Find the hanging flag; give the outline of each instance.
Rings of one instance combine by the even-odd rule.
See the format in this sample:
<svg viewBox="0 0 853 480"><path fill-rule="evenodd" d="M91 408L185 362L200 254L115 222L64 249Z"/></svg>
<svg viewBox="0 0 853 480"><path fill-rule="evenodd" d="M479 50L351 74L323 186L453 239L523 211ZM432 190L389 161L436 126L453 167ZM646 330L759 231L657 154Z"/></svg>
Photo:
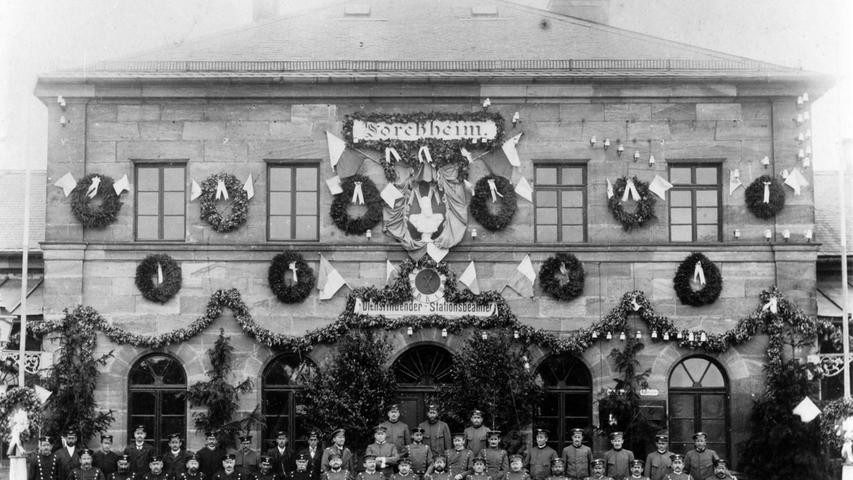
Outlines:
<svg viewBox="0 0 853 480"><path fill-rule="evenodd" d="M247 179L242 188L247 194L248 199L252 199L254 195L254 191L252 174L250 173Z"/></svg>
<svg viewBox="0 0 853 480"><path fill-rule="evenodd" d="M77 183L72 174L68 172L57 181L53 185L63 189L64 195L66 197L71 193L76 186Z"/></svg>
<svg viewBox="0 0 853 480"><path fill-rule="evenodd" d="M806 396L793 410L793 414L799 416L803 423L808 423L815 419L821 412L820 408L811 400L809 396Z"/></svg>
<svg viewBox="0 0 853 480"><path fill-rule="evenodd" d="M607 195L608 199L611 199L614 195L614 191L613 186L610 180L606 178L607 190Z"/></svg>
<svg viewBox="0 0 853 480"><path fill-rule="evenodd" d="M431 242L427 244L427 253L434 261L439 262L449 253L449 249L444 249L437 246Z"/></svg>
<svg viewBox="0 0 853 480"><path fill-rule="evenodd" d="M52 394L52 392L38 385L35 385L34 388L36 396L40 403L43 404L47 401Z"/></svg>
<svg viewBox="0 0 853 480"><path fill-rule="evenodd" d="M216 189L215 200L221 200L219 199L229 200L229 198L226 185L224 184L224 180L218 178Z"/></svg>
<svg viewBox="0 0 853 480"><path fill-rule="evenodd" d="M382 191L380 195L389 207L393 208L397 199L404 197L401 191L392 183L388 183Z"/></svg>
<svg viewBox="0 0 853 480"><path fill-rule="evenodd" d="M320 292L319 297L320 300L326 300L331 299L340 288L348 284L340 274L325 258L321 253L320 258L320 265L318 275L318 281L317 288Z"/></svg>
<svg viewBox="0 0 853 480"><path fill-rule="evenodd" d="M121 178L114 183L113 187L116 195L121 195L121 193L125 191L129 191L130 184L126 173Z"/></svg>
<svg viewBox="0 0 853 480"><path fill-rule="evenodd" d="M743 185L740 179L740 173L739 169L730 170L730 178L729 191L730 197L736 189Z"/></svg>
<svg viewBox="0 0 853 480"><path fill-rule="evenodd" d="M791 187L794 191L797 196L801 194L801 188L809 186L810 184L797 168L794 168L792 172L788 176L785 181L785 184Z"/></svg>
<svg viewBox="0 0 853 480"><path fill-rule="evenodd" d="M527 255L517 267L507 284L510 288L522 296L529 297L534 297L533 286L535 281L536 275L531 262L529 255Z"/></svg>
<svg viewBox="0 0 853 480"><path fill-rule="evenodd" d="M386 284L390 284L392 277L399 273L397 269L390 261L386 259Z"/></svg>
<svg viewBox="0 0 853 480"><path fill-rule="evenodd" d="M200 185L193 179L192 181L191 188L191 201L193 201L200 197L202 193Z"/></svg>
<svg viewBox="0 0 853 480"><path fill-rule="evenodd" d="M626 202L630 197L635 201L639 201L640 196L633 181L634 180L630 178L626 180L626 184L621 201Z"/></svg>
<svg viewBox="0 0 853 480"><path fill-rule="evenodd" d="M476 294L480 293L475 265L473 261L471 261L468 266L458 279L458 281L464 284L472 293Z"/></svg>
<svg viewBox="0 0 853 480"><path fill-rule="evenodd" d="M523 134L523 132L516 135L505 141L502 145L502 149L508 160L511 165L515 167L520 167L520 159L517 152L516 146L519 142L520 138Z"/></svg>
<svg viewBox="0 0 853 480"><path fill-rule="evenodd" d="M346 144L344 141L328 131L326 133L327 137L327 141L330 159L330 164L332 169L335 169L339 161L341 156L346 148Z"/></svg>
<svg viewBox="0 0 853 480"><path fill-rule="evenodd" d="M516 185L515 192L522 197L531 202L533 201L533 190L531 186L523 176L522 176Z"/></svg>
<svg viewBox="0 0 853 480"><path fill-rule="evenodd" d="M326 180L326 184L329 190L332 195L337 195L343 192L339 175L336 175Z"/></svg>
<svg viewBox="0 0 853 480"><path fill-rule="evenodd" d="M652 181L649 186L649 190L663 200L667 199L665 196L667 191L673 187L671 183L664 179L660 175L656 175Z"/></svg>
<svg viewBox="0 0 853 480"><path fill-rule="evenodd" d="M102 178L99 176L93 176L87 191L87 195L90 199L95 197L97 195L98 191Z"/></svg>

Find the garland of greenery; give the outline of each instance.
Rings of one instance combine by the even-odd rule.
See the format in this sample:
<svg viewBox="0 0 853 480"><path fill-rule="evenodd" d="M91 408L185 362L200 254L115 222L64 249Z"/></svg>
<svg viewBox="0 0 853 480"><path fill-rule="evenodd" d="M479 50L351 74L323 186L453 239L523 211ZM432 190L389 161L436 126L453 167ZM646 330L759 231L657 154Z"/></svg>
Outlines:
<svg viewBox="0 0 853 480"><path fill-rule="evenodd" d="M181 289L182 283L182 271L180 266L170 256L163 254L154 254L147 257L137 266L135 283L144 298L150 301L164 304L170 299ZM157 270L159 264L163 273L163 282L158 285L154 284L153 276L157 275Z"/></svg>
<svg viewBox="0 0 853 480"><path fill-rule="evenodd" d="M824 445L829 447L830 451L834 454L840 451L844 440L839 434L838 429L844 420L853 415L853 400L848 400L843 398L831 401L822 406L821 433Z"/></svg>
<svg viewBox="0 0 853 480"><path fill-rule="evenodd" d="M371 229L383 219L383 207L384 203L378 190L373 181L364 175L354 175L345 179L341 183L342 192L335 196L331 206L330 214L336 226L348 235L359 235ZM354 218L349 215L348 209L352 202L353 193L355 189L356 183L360 183L367 211L360 217Z"/></svg>
<svg viewBox="0 0 853 480"><path fill-rule="evenodd" d="M505 177L492 174L481 178L477 181L469 208L472 217L476 220L485 228L491 231L500 231L509 225L517 209L517 197L511 182ZM498 196L498 202L492 202L491 192L488 181L493 179ZM495 205L497 210L494 214L490 211L489 205Z"/></svg>
<svg viewBox="0 0 853 480"><path fill-rule="evenodd" d="M679 266L673 281L675 291L682 303L693 306L698 306L707 305L715 302L721 293L722 287L722 278L718 267L704 255L700 253L691 253ZM697 262L700 263L705 277L706 283L699 291L694 291L691 284Z"/></svg>
<svg viewBox="0 0 853 480"><path fill-rule="evenodd" d="M763 219L773 218L785 206L785 192L783 187L777 179L768 175L764 175L755 179L747 188L745 192L745 199L748 209L757 217ZM764 203L764 183L769 181L769 203Z"/></svg>
<svg viewBox="0 0 853 480"><path fill-rule="evenodd" d="M122 204L119 197L115 192L113 186L113 179L107 176L98 174L89 174L81 179L71 193L71 207L72 213L85 228L104 228L116 221L118 213ZM96 193L101 196L101 205L95 208L90 205L90 199L88 195L88 190L95 176L101 179Z"/></svg>
<svg viewBox="0 0 853 480"><path fill-rule="evenodd" d="M3 397L0 397L0 435L5 442L9 442L10 438L11 430L9 422L13 413L16 409L21 408L26 412L29 423L28 429L22 433L21 440L25 441L34 436L38 435L44 421L42 405L36 394L34 389L27 387L14 387L9 389Z"/></svg>
<svg viewBox="0 0 853 480"><path fill-rule="evenodd" d="M540 269L539 276L541 286L544 291L557 300L570 301L582 294L584 286L584 280L585 276L582 264L575 256L569 253L557 253L556 255L548 258L542 265ZM558 277L558 273L563 275L567 278Z"/></svg>
<svg viewBox="0 0 853 480"><path fill-rule="evenodd" d="M635 210L630 213L625 211L621 200L627 185L627 177L621 177L615 181L614 186L613 196L608 199L608 206L615 219L622 225L623 230L628 231L641 226L647 221L655 217L654 212L654 208L656 201L655 197L650 192L648 183L640 181L637 177L633 177L633 182L640 197L637 201Z"/></svg>
<svg viewBox="0 0 853 480"><path fill-rule="evenodd" d="M306 263L300 254L292 251L287 251L275 256L268 270L268 280L271 289L279 300L286 304L300 303L308 297L315 285L314 270ZM290 268L291 263L295 264L296 272L296 281L292 281L294 274ZM287 282L286 277L291 277L291 282Z"/></svg>
<svg viewBox="0 0 853 480"><path fill-rule="evenodd" d="M225 233L235 230L246 222L248 210L248 194L243 188L243 184L233 175L222 172L209 176L201 185L201 192L200 203L201 219L210 224L215 231ZM220 179L224 182L230 201L231 215L224 216L216 209L216 194L217 186Z"/></svg>

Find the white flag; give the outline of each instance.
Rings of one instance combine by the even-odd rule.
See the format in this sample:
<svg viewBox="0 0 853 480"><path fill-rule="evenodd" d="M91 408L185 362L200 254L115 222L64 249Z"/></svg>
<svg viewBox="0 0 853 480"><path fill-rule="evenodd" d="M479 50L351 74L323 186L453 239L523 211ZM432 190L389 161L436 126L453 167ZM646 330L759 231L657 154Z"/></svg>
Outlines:
<svg viewBox="0 0 853 480"><path fill-rule="evenodd" d="M730 170L730 177L729 192L731 196L735 190L743 185L740 179L740 173L739 169Z"/></svg>
<svg viewBox="0 0 853 480"><path fill-rule="evenodd" d="M467 286L470 291L475 294L479 294L480 292L474 261L471 261L468 266L462 274L457 280Z"/></svg>
<svg viewBox="0 0 853 480"><path fill-rule="evenodd" d="M76 186L77 183L72 174L68 172L57 181L53 185L63 189L64 195L66 197L71 193Z"/></svg>
<svg viewBox="0 0 853 480"><path fill-rule="evenodd" d="M518 155L516 147L523 133L520 133L507 140L502 144L502 149L508 160L511 165L516 167L520 167L520 159Z"/></svg>
<svg viewBox="0 0 853 480"><path fill-rule="evenodd" d="M388 183L382 191L380 195L389 207L393 208L397 199L402 198L403 194L398 190L394 184Z"/></svg>
<svg viewBox="0 0 853 480"><path fill-rule="evenodd" d="M191 201L193 201L200 197L202 193L200 185L193 179L192 181L191 188Z"/></svg>
<svg viewBox="0 0 853 480"><path fill-rule="evenodd" d="M320 300L326 300L331 299L340 288L348 284L336 269L320 254L320 263L317 288L320 292L319 297Z"/></svg>
<svg viewBox="0 0 853 480"><path fill-rule="evenodd" d="M254 195L254 191L252 174L250 173L242 189L246 191L248 199L252 199Z"/></svg>
<svg viewBox="0 0 853 480"><path fill-rule="evenodd" d="M386 259L386 283L390 283L391 280L394 275L398 273L397 269L390 261Z"/></svg>
<svg viewBox="0 0 853 480"><path fill-rule="evenodd" d="M336 175L326 180L326 184L332 195L337 195L343 192L339 175Z"/></svg>
<svg viewBox="0 0 853 480"><path fill-rule="evenodd" d="M130 190L130 186L127 174L125 174L118 180L114 183L113 187L116 195L121 195L122 192Z"/></svg>
<svg viewBox="0 0 853 480"><path fill-rule="evenodd" d="M36 396L41 404L44 404L49 398L52 394L52 392L40 386L34 386Z"/></svg>
<svg viewBox="0 0 853 480"><path fill-rule="evenodd" d="M529 255L527 255L517 267L513 275L509 280L507 285L521 296L530 297L534 297L533 286L535 281L536 275L531 262Z"/></svg>
<svg viewBox="0 0 853 480"><path fill-rule="evenodd" d="M802 187L805 187L810 185L806 179L801 173L798 168L794 168L792 172L788 176L785 180L785 184L791 187L794 191L796 195L800 195Z"/></svg>
<svg viewBox="0 0 853 480"><path fill-rule="evenodd" d="M822 413L818 406L807 396L793 409L793 414L800 416L803 423L808 423L815 419L820 413Z"/></svg>
<svg viewBox="0 0 853 480"><path fill-rule="evenodd" d="M522 176L516 185L515 190L516 193L532 203L533 200L533 189L524 177Z"/></svg>
<svg viewBox="0 0 853 480"><path fill-rule="evenodd" d="M330 159L330 163L333 170L336 166L346 148L346 144L344 141L333 134L327 131L326 133L327 137L327 141Z"/></svg>
<svg viewBox="0 0 853 480"><path fill-rule="evenodd" d="M659 175L656 175L652 182L651 182L649 186L649 190L651 191L663 200L666 200L665 196L667 191L673 187L673 185Z"/></svg>

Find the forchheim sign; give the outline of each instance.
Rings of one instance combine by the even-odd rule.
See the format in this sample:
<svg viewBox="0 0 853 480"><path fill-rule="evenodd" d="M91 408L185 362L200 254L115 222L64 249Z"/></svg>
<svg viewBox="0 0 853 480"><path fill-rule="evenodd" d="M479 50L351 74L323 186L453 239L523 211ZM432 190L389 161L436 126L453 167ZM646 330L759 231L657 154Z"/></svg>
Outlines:
<svg viewBox="0 0 853 480"><path fill-rule="evenodd" d="M455 140L468 140L486 142L497 138L497 127L494 121L440 120L427 120L420 122L396 122L392 123L368 121L354 118L352 133L354 143L366 141L398 140L403 141L416 141L422 139Z"/></svg>

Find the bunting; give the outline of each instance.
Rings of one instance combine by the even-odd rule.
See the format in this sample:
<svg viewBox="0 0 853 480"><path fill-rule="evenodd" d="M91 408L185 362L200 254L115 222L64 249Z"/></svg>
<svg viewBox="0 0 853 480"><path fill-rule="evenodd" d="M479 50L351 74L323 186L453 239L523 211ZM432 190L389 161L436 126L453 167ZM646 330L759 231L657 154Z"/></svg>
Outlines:
<svg viewBox="0 0 853 480"><path fill-rule="evenodd" d="M116 195L120 195L125 191L130 191L130 186L127 174L125 174L113 184L113 188L116 194Z"/></svg>
<svg viewBox="0 0 853 480"><path fill-rule="evenodd" d="M534 201L533 200L533 189L526 179L522 176L516 185L515 190L516 193L530 202Z"/></svg>
<svg viewBox="0 0 853 480"><path fill-rule="evenodd" d="M397 269L390 261L386 259L386 284L390 284L393 277L397 275L399 273Z"/></svg>
<svg viewBox="0 0 853 480"><path fill-rule="evenodd" d="M743 186L743 185L740 179L740 173L739 169L734 169L730 171L729 194L732 195L736 189Z"/></svg>
<svg viewBox="0 0 853 480"><path fill-rule="evenodd" d="M480 289L478 283L477 275L475 265L473 261L470 261L469 265L464 271L458 278L458 281L465 285L472 293L476 294L480 294Z"/></svg>
<svg viewBox="0 0 853 480"><path fill-rule="evenodd" d="M340 176L336 175L326 180L327 187L332 195L337 195L343 192Z"/></svg>
<svg viewBox="0 0 853 480"><path fill-rule="evenodd" d="M656 175L652 181L649 186L649 190L663 200L667 200L665 196L667 191L673 187L671 183L664 179L660 175Z"/></svg>
<svg viewBox="0 0 853 480"><path fill-rule="evenodd" d="M194 201L195 200L201 196L202 192L200 185L193 179L191 185L191 194L190 201Z"/></svg>
<svg viewBox="0 0 853 480"><path fill-rule="evenodd" d="M502 145L502 149L508 160L511 165L515 167L520 167L520 159L516 147L523 133L519 133L505 141Z"/></svg>
<svg viewBox="0 0 853 480"><path fill-rule="evenodd" d="M331 167L334 171L339 161L341 156L346 148L346 144L344 141L328 131L326 133Z"/></svg>
<svg viewBox="0 0 853 480"><path fill-rule="evenodd" d="M347 282L340 274L325 258L321 253L317 287L320 292L318 296L319 300L330 300L344 285L348 286Z"/></svg>
<svg viewBox="0 0 853 480"><path fill-rule="evenodd" d="M533 288L536 276L529 254L528 254L516 268L512 276L506 285L520 295L526 297L533 297L534 293Z"/></svg>
<svg viewBox="0 0 853 480"><path fill-rule="evenodd" d="M58 180L53 185L63 189L64 195L66 197L71 193L76 186L76 181L73 176L70 172L68 172Z"/></svg>
<svg viewBox="0 0 853 480"><path fill-rule="evenodd" d="M247 199L252 199L254 195L253 178L252 174L250 173L247 179L242 188L247 194Z"/></svg>

